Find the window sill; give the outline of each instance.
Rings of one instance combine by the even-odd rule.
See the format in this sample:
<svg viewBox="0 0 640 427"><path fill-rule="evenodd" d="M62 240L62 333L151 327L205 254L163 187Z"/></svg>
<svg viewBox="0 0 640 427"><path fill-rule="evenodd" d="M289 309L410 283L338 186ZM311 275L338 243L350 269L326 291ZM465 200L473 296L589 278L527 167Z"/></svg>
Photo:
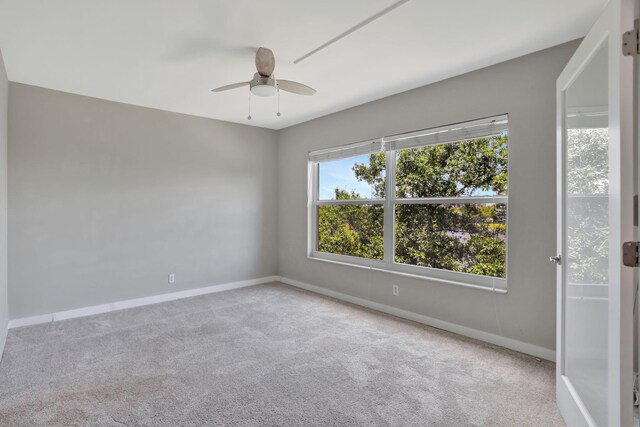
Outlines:
<svg viewBox="0 0 640 427"><path fill-rule="evenodd" d="M362 269L379 272L422 280L453 285L502 294L506 294L508 290L500 288L490 287L472 284L459 281L439 278L427 275L416 274L393 270L385 268L356 264L347 262L328 259L312 255L307 255L307 259L318 261Z"/></svg>

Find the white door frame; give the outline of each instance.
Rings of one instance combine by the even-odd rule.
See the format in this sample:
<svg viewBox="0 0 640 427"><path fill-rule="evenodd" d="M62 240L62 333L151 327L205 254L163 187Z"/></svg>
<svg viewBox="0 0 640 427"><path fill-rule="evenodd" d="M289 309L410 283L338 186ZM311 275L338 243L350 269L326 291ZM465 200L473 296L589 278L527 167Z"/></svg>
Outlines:
<svg viewBox="0 0 640 427"><path fill-rule="evenodd" d="M633 114L633 58L622 56L622 33L633 28L635 0L611 0L605 10L581 44L558 79L557 86L557 236L557 253L566 256L564 237L565 216L566 166L564 162L565 131L564 93L603 43L608 43L609 61L608 75L609 97L609 160L610 164L609 183L609 213L610 219L608 309L608 426L632 426L633 418L633 269L622 265L622 242L634 239L633 219L634 167ZM557 270L557 356L556 377L557 403L568 426L596 426L587 409L564 373L564 322L565 298L564 269L563 262Z"/></svg>

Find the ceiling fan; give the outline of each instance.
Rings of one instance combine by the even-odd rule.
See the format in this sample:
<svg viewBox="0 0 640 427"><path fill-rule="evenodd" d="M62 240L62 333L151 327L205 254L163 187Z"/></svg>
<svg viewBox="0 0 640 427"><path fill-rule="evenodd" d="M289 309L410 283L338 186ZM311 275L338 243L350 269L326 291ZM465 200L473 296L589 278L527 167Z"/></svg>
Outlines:
<svg viewBox="0 0 640 427"><path fill-rule="evenodd" d="M220 92L246 86L249 86L251 93L255 95L264 97L276 95L280 90L300 95L305 95L309 96L315 94L316 90L304 84L288 80L276 79L273 73L275 66L275 60L272 50L260 46L256 54L255 61L257 71L254 75L252 80L223 86L213 89L212 92Z"/></svg>

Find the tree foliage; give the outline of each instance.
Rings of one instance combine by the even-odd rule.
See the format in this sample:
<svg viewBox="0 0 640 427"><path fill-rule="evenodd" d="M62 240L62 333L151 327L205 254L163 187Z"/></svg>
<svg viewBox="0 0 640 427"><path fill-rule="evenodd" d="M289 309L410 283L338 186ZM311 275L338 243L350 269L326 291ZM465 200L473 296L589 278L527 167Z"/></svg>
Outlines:
<svg viewBox="0 0 640 427"><path fill-rule="evenodd" d="M345 205L327 205L318 207L318 251L376 259L383 259L383 210L381 205ZM359 195L354 192L349 193L336 187L335 192L335 200L360 199Z"/></svg>
<svg viewBox="0 0 640 427"><path fill-rule="evenodd" d="M497 277L506 277L506 204L473 204L459 203L397 204L395 210L395 262ZM396 198L458 197L493 194L507 194L507 134L499 136L396 151ZM318 214L318 247L320 251L378 259L382 259L383 247L383 210L381 205L333 205L320 207ZM366 182L373 188L373 198L385 198L385 156L383 152L369 155L369 163L355 163L352 170L358 180ZM357 193L336 189L336 200L361 198Z"/></svg>

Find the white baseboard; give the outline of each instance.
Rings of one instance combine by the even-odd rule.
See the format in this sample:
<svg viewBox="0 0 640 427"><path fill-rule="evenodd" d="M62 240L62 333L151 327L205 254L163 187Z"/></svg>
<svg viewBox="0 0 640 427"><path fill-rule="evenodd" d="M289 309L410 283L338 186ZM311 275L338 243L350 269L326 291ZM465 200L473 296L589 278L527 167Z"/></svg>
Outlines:
<svg viewBox="0 0 640 427"><path fill-rule="evenodd" d="M182 291L139 298L92 306L58 312L35 316L9 320L8 329L39 324L86 316L154 304L201 295L242 288L281 280L279 276L268 276L260 278L215 285L202 288L191 289Z"/></svg>
<svg viewBox="0 0 640 427"><path fill-rule="evenodd" d="M8 329L39 324L131 308L201 295L213 293L277 281L320 294L396 316L486 342L555 362L555 351L550 349L441 320L339 292L285 277L275 276L269 276L261 278L222 284L141 298L127 300L41 315L10 320L8 325ZM0 351L6 339L7 330L0 330Z"/></svg>
<svg viewBox="0 0 640 427"><path fill-rule="evenodd" d="M280 281L286 284L355 304L413 321L468 337L483 341L540 358L555 362L556 358L555 351L550 349L516 340L445 321L364 299L285 277L281 277Z"/></svg>
<svg viewBox="0 0 640 427"><path fill-rule="evenodd" d="M24 326L28 326L45 323L52 322L53 320L53 313L48 314L40 315L10 320L8 325L8 329L10 329Z"/></svg>

